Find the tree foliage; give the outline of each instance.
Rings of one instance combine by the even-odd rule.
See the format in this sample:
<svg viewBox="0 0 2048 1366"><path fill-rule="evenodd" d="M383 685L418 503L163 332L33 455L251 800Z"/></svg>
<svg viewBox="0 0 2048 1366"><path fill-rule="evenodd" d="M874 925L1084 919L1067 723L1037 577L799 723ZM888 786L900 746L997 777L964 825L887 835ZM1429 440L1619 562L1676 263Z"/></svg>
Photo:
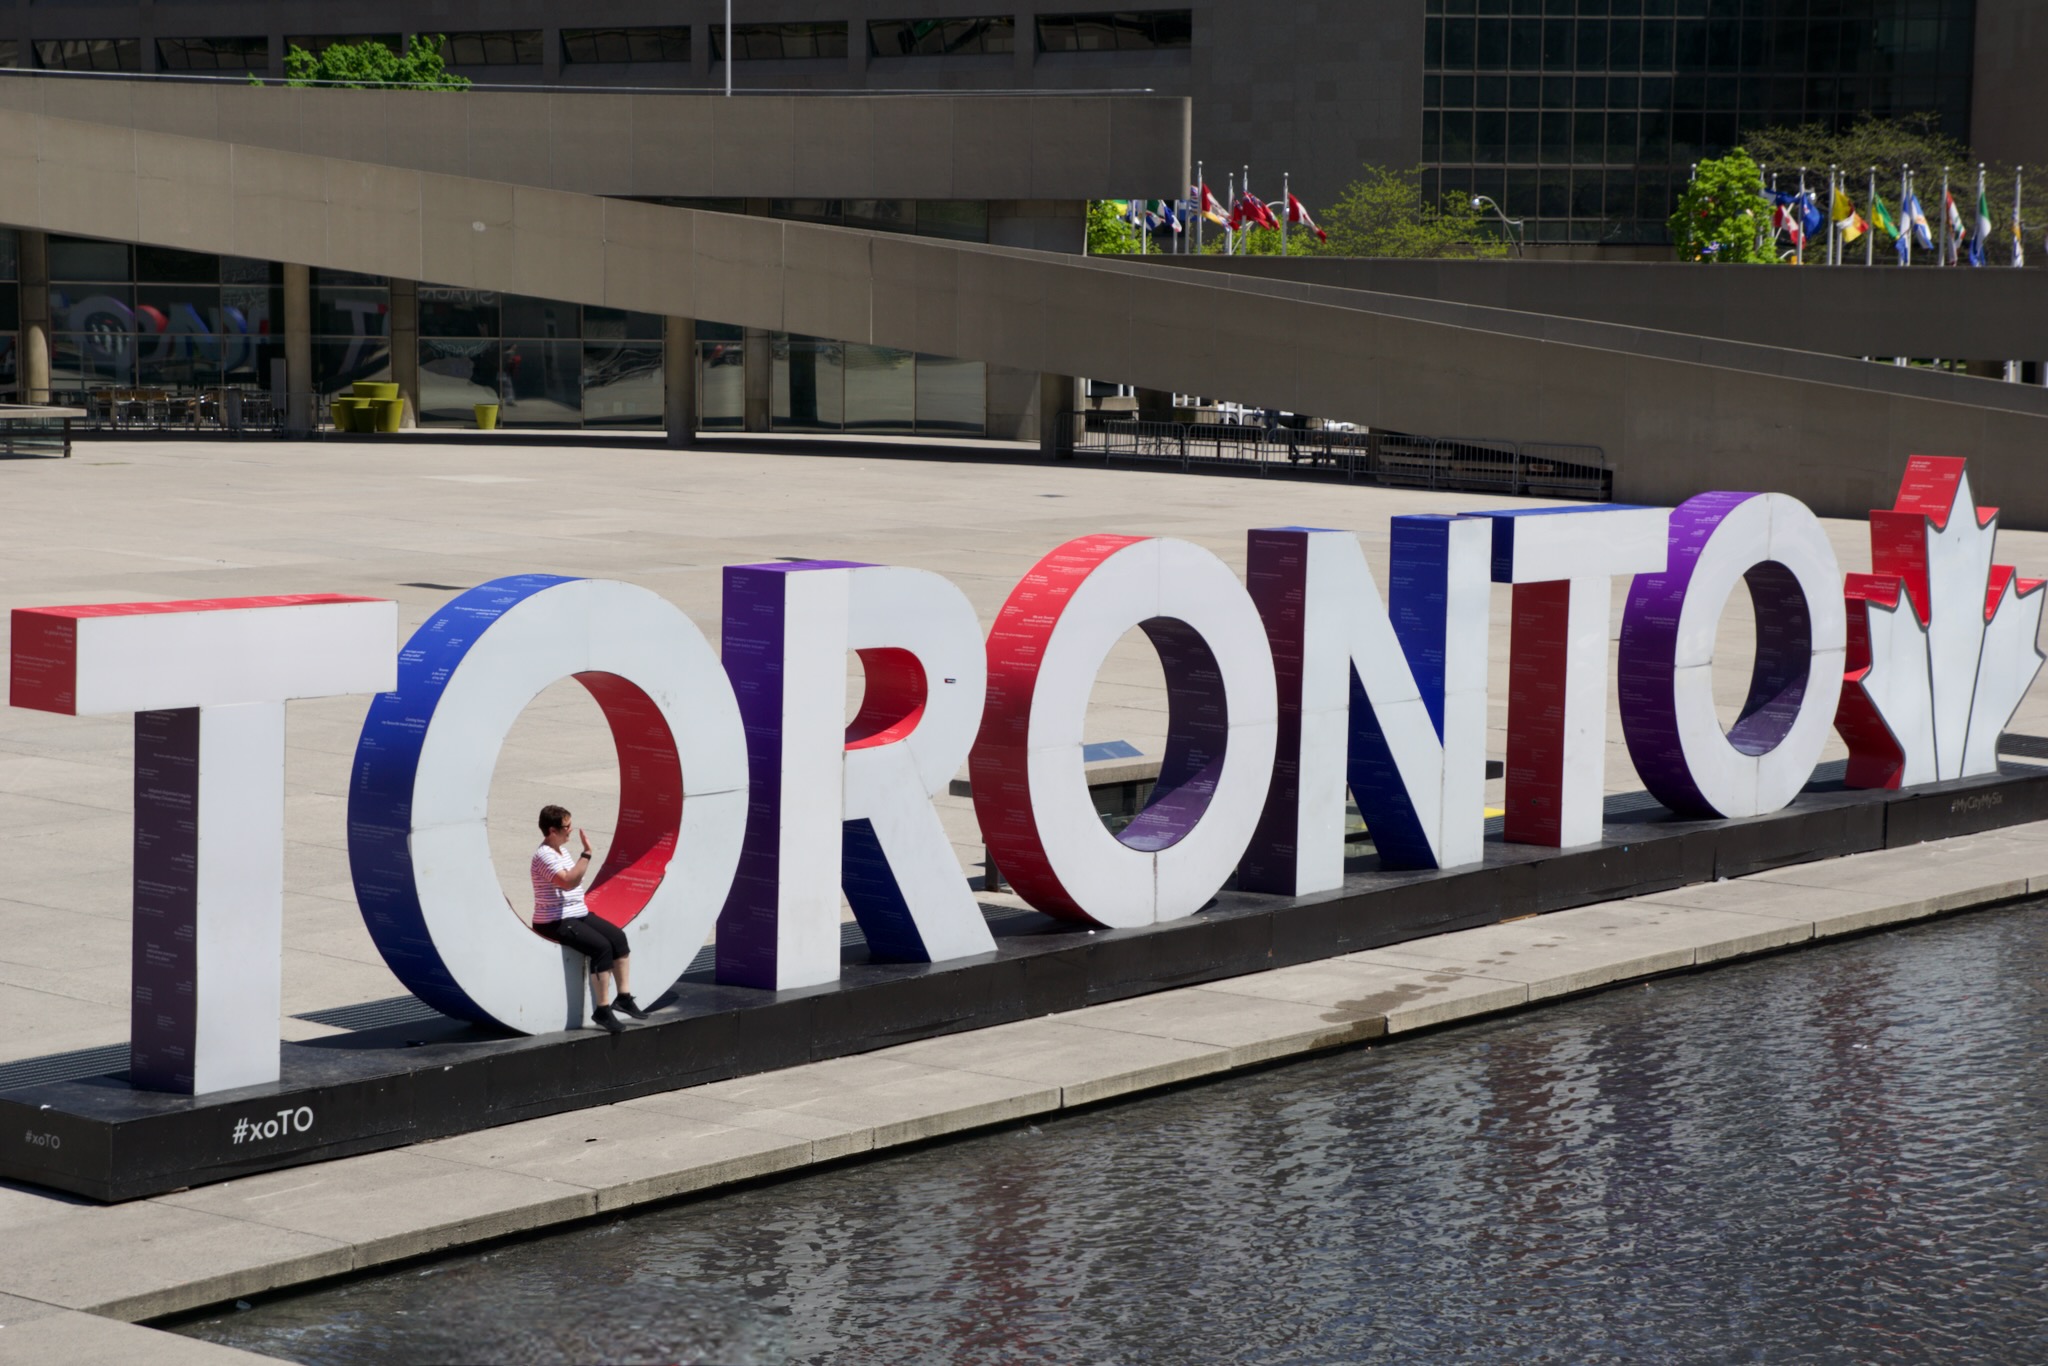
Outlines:
<svg viewBox="0 0 2048 1366"><path fill-rule="evenodd" d="M1949 167L1952 190L1967 226L1974 232L1977 168L1981 159L1965 144L1941 132L1935 114L1923 113L1892 120L1864 119L1839 132L1817 124L1766 129L1747 135L1743 148L1757 163L1778 174L1781 188L1796 179L1799 166L1806 167L1809 185L1825 186L1830 165L1845 172L1845 189L1868 217L1869 172L1875 167L1878 191L1896 212L1902 167L1912 168L1916 189L1931 225L1938 225L1941 168ZM1987 199L1992 223L1992 260L2003 263L2009 252L2014 166L1991 161L1986 168ZM2038 226L2048 213L2048 189L2037 167L2034 182L2023 185L2022 215L2026 222Z"/></svg>
<svg viewBox="0 0 2048 1366"><path fill-rule="evenodd" d="M1123 217L1114 201L1105 200L1088 202L1086 226L1086 253L1092 255L1140 255L1142 238L1138 229Z"/></svg>
<svg viewBox="0 0 2048 1366"><path fill-rule="evenodd" d="M285 58L286 84L290 86L329 85L350 88L420 88L436 90L462 90L471 87L470 79L447 71L443 60L444 35L416 35L409 38L402 53L393 51L381 42L335 43L317 55L295 45L288 48Z"/></svg>
<svg viewBox="0 0 2048 1366"><path fill-rule="evenodd" d="M1423 195L1421 168L1400 170L1366 164L1359 179L1351 183L1334 202L1316 215L1329 240L1318 242L1313 234L1296 227L1289 231L1288 253L1371 257L1494 259L1506 255L1509 248L1465 195L1447 194L1433 205ZM1253 238L1272 237L1272 250L1278 253L1277 233L1254 232Z"/></svg>
<svg viewBox="0 0 2048 1366"><path fill-rule="evenodd" d="M1679 260L1727 264L1772 263L1776 258L1766 231L1770 207L1762 192L1758 165L1741 151L1698 164L1696 176L1681 196L1668 225Z"/></svg>

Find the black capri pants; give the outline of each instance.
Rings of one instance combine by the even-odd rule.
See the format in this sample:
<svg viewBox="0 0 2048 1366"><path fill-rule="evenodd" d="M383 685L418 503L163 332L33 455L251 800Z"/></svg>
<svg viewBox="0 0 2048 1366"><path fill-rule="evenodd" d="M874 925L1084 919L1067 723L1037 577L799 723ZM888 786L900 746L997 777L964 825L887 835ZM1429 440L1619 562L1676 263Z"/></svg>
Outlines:
<svg viewBox="0 0 2048 1366"><path fill-rule="evenodd" d="M536 925L535 929L543 935L589 958L589 971L594 974L610 971L616 960L628 956L630 950L625 932L617 926L593 914Z"/></svg>

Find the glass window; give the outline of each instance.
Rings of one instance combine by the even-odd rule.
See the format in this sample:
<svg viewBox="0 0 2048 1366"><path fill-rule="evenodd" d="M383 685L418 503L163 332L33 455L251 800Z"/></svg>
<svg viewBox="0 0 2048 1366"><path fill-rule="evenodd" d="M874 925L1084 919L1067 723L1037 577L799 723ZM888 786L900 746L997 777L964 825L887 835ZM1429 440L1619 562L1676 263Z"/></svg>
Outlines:
<svg viewBox="0 0 2048 1366"><path fill-rule="evenodd" d="M264 285L282 285L282 268L281 264L246 258L222 256L220 260L220 281L225 284Z"/></svg>
<svg viewBox="0 0 2048 1366"><path fill-rule="evenodd" d="M1572 115L1566 111L1550 110L1541 114L1541 161L1560 165L1570 161Z"/></svg>
<svg viewBox="0 0 2048 1366"><path fill-rule="evenodd" d="M1446 70L1470 70L1474 64L1476 49L1476 20L1453 18L1445 21L1443 65Z"/></svg>
<svg viewBox="0 0 2048 1366"><path fill-rule="evenodd" d="M955 436L981 436L989 407L987 396L987 369L981 360L955 360L950 356L918 356L918 431L923 432L949 432Z"/></svg>
<svg viewBox="0 0 2048 1366"><path fill-rule="evenodd" d="M1478 22L1476 49L1476 66L1483 70L1502 70L1508 65L1509 33L1508 21L1500 19L1483 19Z"/></svg>
<svg viewBox="0 0 2048 1366"><path fill-rule="evenodd" d="M281 289L243 286L226 286L221 289L221 311L219 329L224 335L254 337L281 335L283 330L283 293Z"/></svg>
<svg viewBox="0 0 2048 1366"><path fill-rule="evenodd" d="M20 46L17 40L10 38L0 40L0 67L19 67ZM11 338L6 340L8 345L7 358L7 377L11 381L14 351Z"/></svg>
<svg viewBox="0 0 2048 1366"><path fill-rule="evenodd" d="M310 273L310 282L315 288L337 286L361 286L388 287L390 277L346 271L316 268L311 268Z"/></svg>
<svg viewBox="0 0 2048 1366"><path fill-rule="evenodd" d="M389 337L389 289L367 286L341 287L320 287L312 291L312 330L315 335L338 337Z"/></svg>
<svg viewBox="0 0 2048 1366"><path fill-rule="evenodd" d="M448 34L443 56L448 65L456 67L538 65L542 62L541 32L537 30L497 30Z"/></svg>
<svg viewBox="0 0 2048 1366"><path fill-rule="evenodd" d="M1497 164L1505 160L1507 135L1505 110L1479 110L1474 117L1474 161L1483 164Z"/></svg>
<svg viewBox="0 0 2048 1366"><path fill-rule="evenodd" d="M961 241L984 242L988 241L988 204L984 201L950 201L931 200L917 202L915 231L920 235Z"/></svg>
<svg viewBox="0 0 2048 1366"><path fill-rule="evenodd" d="M495 292L436 286L421 286L418 291L418 310L419 330L421 337L494 338L499 335L499 295Z"/></svg>
<svg viewBox="0 0 2048 1366"><path fill-rule="evenodd" d="M123 333L94 332L84 333L53 332L51 336L51 380L53 388L66 388L131 385L134 381L134 350L131 337Z"/></svg>
<svg viewBox="0 0 2048 1366"><path fill-rule="evenodd" d="M847 226L880 231L908 232L914 229L916 222L916 201L906 200L846 200L842 202L841 221Z"/></svg>
<svg viewBox="0 0 2048 1366"><path fill-rule="evenodd" d="M52 236L48 240L48 264L51 280L118 281L125 282L132 279L131 251L128 245L87 239Z"/></svg>
<svg viewBox="0 0 2048 1366"><path fill-rule="evenodd" d="M19 239L16 230L9 228L0 228L0 280L19 280Z"/></svg>
<svg viewBox="0 0 2048 1366"><path fill-rule="evenodd" d="M49 291L52 331L104 334L130 333L135 326L133 287L123 284L53 284Z"/></svg>
<svg viewBox="0 0 2048 1366"><path fill-rule="evenodd" d="M703 430L739 430L744 423L744 349L737 329L698 322L698 371L699 425ZM707 331L730 332L730 336L706 336Z"/></svg>
<svg viewBox="0 0 2048 1366"><path fill-rule="evenodd" d="M184 335L221 332L221 290L216 286L158 286L137 287L135 312L137 332L149 335Z"/></svg>
<svg viewBox="0 0 2048 1366"><path fill-rule="evenodd" d="M473 425L475 403L502 404L499 380L499 343L494 340L437 340L422 338L419 342L419 419L423 425Z"/></svg>
<svg viewBox="0 0 2048 1366"><path fill-rule="evenodd" d="M1535 162L1538 158L1539 115L1532 111L1515 111L1508 116L1508 142L1507 157L1509 161L1519 163Z"/></svg>
<svg viewBox="0 0 2048 1366"><path fill-rule="evenodd" d="M589 341L663 340L664 336L664 319L659 315L585 305L582 311L583 336ZM700 333L704 325L699 323Z"/></svg>
<svg viewBox="0 0 2048 1366"><path fill-rule="evenodd" d="M795 60L819 58L844 58L847 54L847 24L843 22L805 22L734 24L732 38L738 60ZM711 27L712 61L725 61L725 26L719 23Z"/></svg>
<svg viewBox="0 0 2048 1366"><path fill-rule="evenodd" d="M137 72L141 70L141 47L139 38L88 38L76 39L37 40L34 46L38 66L47 69L83 71Z"/></svg>
<svg viewBox="0 0 2048 1366"><path fill-rule="evenodd" d="M1530 72L1540 70L1542 53L1542 25L1538 19L1518 19L1512 23L1509 59L1509 64L1512 70Z"/></svg>
<svg viewBox="0 0 2048 1366"><path fill-rule="evenodd" d="M323 397L346 391L352 384L361 381L390 382L392 369L389 342L380 338L354 337L350 338L315 338L312 343L313 381L315 391Z"/></svg>
<svg viewBox="0 0 2048 1366"><path fill-rule="evenodd" d="M566 29L561 32L563 58L566 63L612 63L657 62L684 63L690 61L690 29L686 26L584 29Z"/></svg>
<svg viewBox="0 0 2048 1366"><path fill-rule="evenodd" d="M575 338L580 335L580 306L526 296L507 294L502 297L500 334L507 337L524 337L548 339Z"/></svg>
<svg viewBox="0 0 2048 1366"><path fill-rule="evenodd" d="M1115 12L1040 15L1037 19L1038 42L1041 52L1174 50L1192 47L1192 12L1187 10ZM1470 66L1469 51L1464 65Z"/></svg>
<svg viewBox="0 0 2048 1366"><path fill-rule="evenodd" d="M586 344L583 348L582 393L582 422L585 427L662 427L664 420L664 347L657 345Z"/></svg>
<svg viewBox="0 0 2048 1366"><path fill-rule="evenodd" d="M1574 114L1573 162L1585 164L1598 164L1604 160L1605 151L1604 128L1604 114L1598 111L1580 111Z"/></svg>
<svg viewBox="0 0 2048 1366"><path fill-rule="evenodd" d="M259 36L235 38L160 38L156 40L159 67L164 70L223 71L250 72L267 71L269 62L268 38Z"/></svg>
<svg viewBox="0 0 2048 1366"><path fill-rule="evenodd" d="M912 352L857 344L844 345L844 424L846 430L910 433L914 430L916 407L915 362Z"/></svg>
<svg viewBox="0 0 2048 1366"><path fill-rule="evenodd" d="M10 332L19 331L19 286L12 284L0 285L0 331Z"/></svg>
<svg viewBox="0 0 2048 1366"><path fill-rule="evenodd" d="M500 425L510 427L575 427L582 423L582 397L583 347L579 340L508 339L499 344Z"/></svg>
<svg viewBox="0 0 2048 1366"><path fill-rule="evenodd" d="M875 20L868 23L869 53L876 57L1007 54L1014 50L1015 20L1011 16L963 19Z"/></svg>
<svg viewBox="0 0 2048 1366"><path fill-rule="evenodd" d="M368 35L364 34L349 35L312 35L288 36L285 40L287 51L294 47L301 48L315 56L324 53L328 48L339 45L354 46L372 42L381 44L393 52L401 51L404 40L401 34Z"/></svg>
<svg viewBox="0 0 2048 1366"><path fill-rule="evenodd" d="M153 330L154 314L145 308L138 313L143 326L135 341L135 376L138 385L190 390L220 384L222 351L220 338L205 328L195 313L173 314L162 332Z"/></svg>
<svg viewBox="0 0 2048 1366"><path fill-rule="evenodd" d="M844 347L840 342L824 339L779 333L771 336L771 427L777 430L836 431L844 427Z"/></svg>
<svg viewBox="0 0 2048 1366"><path fill-rule="evenodd" d="M216 284L221 279L221 258L215 255L138 245L135 249L134 266L135 279L146 282Z"/></svg>

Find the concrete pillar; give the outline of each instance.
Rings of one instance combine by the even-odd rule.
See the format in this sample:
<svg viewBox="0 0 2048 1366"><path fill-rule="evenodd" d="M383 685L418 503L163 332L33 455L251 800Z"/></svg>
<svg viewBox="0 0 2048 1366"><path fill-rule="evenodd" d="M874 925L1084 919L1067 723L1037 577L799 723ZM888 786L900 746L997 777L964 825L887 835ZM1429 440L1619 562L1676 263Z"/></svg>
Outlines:
<svg viewBox="0 0 2048 1366"><path fill-rule="evenodd" d="M745 328L743 334L744 392L743 432L767 432L771 430L772 408L772 350L767 329Z"/></svg>
<svg viewBox="0 0 2048 1366"><path fill-rule="evenodd" d="M418 282L393 278L390 282L390 309L389 324L392 378L400 387L400 395L406 402L404 426L417 426L419 413L418 362Z"/></svg>
<svg viewBox="0 0 2048 1366"><path fill-rule="evenodd" d="M286 263L283 267L285 356L287 375L287 430L294 435L304 435L312 430L312 391L310 269L304 265Z"/></svg>
<svg viewBox="0 0 2048 1366"><path fill-rule="evenodd" d="M19 401L26 403L48 403L50 399L50 322L48 272L47 235L40 231L22 230L19 234L19 306L22 331L19 379Z"/></svg>
<svg viewBox="0 0 2048 1366"><path fill-rule="evenodd" d="M668 446L673 449L686 449L695 446L698 414L695 319L667 317L664 329L664 415Z"/></svg>
<svg viewBox="0 0 2048 1366"><path fill-rule="evenodd" d="M1061 447L1063 430L1069 449L1081 419L1077 412L1077 384L1073 376L1040 374L1039 435L1041 455L1047 458L1059 458L1071 452Z"/></svg>

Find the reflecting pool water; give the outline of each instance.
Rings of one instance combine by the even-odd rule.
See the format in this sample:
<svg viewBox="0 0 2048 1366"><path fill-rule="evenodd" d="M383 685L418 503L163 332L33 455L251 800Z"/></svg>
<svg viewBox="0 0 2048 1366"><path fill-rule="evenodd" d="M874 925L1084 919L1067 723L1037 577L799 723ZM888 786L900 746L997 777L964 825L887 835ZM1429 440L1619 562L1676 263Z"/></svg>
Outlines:
<svg viewBox="0 0 2048 1366"><path fill-rule="evenodd" d="M2032 907L1988 913L1619 991L1501 1021L1303 1063L468 1255L184 1324L179 1331L307 1363L620 1361L811 1362L2048 1361L2048 1217L2042 1209L2048 1118L2048 913Z"/></svg>

